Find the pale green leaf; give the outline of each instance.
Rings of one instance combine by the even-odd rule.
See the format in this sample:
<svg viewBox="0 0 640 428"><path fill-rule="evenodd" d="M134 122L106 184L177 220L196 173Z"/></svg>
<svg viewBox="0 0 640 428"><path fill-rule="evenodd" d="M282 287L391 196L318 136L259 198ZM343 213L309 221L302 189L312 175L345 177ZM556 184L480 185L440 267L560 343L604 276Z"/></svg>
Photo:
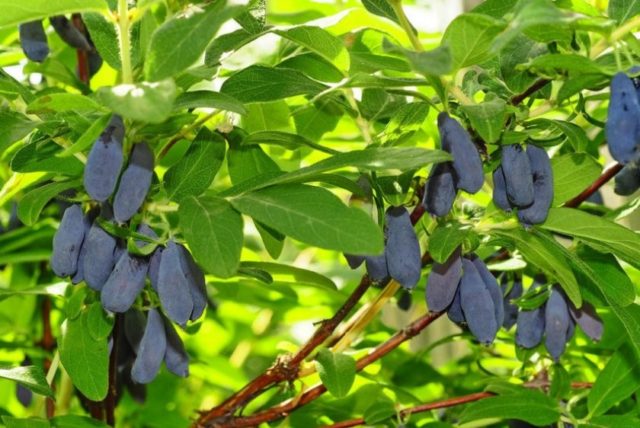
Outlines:
<svg viewBox="0 0 640 428"><path fill-rule="evenodd" d="M53 1L47 0L31 0L27 3L11 0L0 0L0 9L2 12L0 15L0 26L10 26L29 21L46 18L50 16L58 15L91 10L102 11L108 11L107 3L103 0L57 0Z"/></svg>
<svg viewBox="0 0 640 428"><path fill-rule="evenodd" d="M355 378L356 368L356 363L353 357L340 353L334 353L327 349L321 349L316 358L316 365L318 373L323 384L332 395L339 398L347 395L353 384Z"/></svg>

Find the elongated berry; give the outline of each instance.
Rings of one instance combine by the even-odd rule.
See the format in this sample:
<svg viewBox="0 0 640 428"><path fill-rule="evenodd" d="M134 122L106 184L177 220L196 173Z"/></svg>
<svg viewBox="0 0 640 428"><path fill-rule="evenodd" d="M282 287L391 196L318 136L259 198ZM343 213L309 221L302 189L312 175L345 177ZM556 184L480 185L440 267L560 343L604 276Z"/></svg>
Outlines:
<svg viewBox="0 0 640 428"><path fill-rule="evenodd" d="M145 384L150 382L154 379L158 372L165 355L167 342L164 324L162 317L156 309L149 309L147 316L147 321L134 364L131 371L131 377L135 382Z"/></svg>
<svg viewBox="0 0 640 428"><path fill-rule="evenodd" d="M385 247L385 254L389 275L398 282L406 289L411 289L415 287L421 276L421 255L420 246L407 209L403 207L389 207L386 212L385 216L386 220L385 226L387 231L386 235L387 239Z"/></svg>
<svg viewBox="0 0 640 428"><path fill-rule="evenodd" d="M553 180L553 173L549 157L545 149L532 145L528 145L527 154L530 161L531 169L533 175L534 193L534 202L529 207L518 209L518 218L523 224L528 225L543 223L546 219L554 197Z"/></svg>
<svg viewBox="0 0 640 428"><path fill-rule="evenodd" d="M455 200L457 192L453 168L451 162L444 162L434 166L427 181L423 200L423 204L426 210L431 214L440 217L447 215L450 211Z"/></svg>
<svg viewBox="0 0 640 428"><path fill-rule="evenodd" d="M187 275L189 274L185 270L180 247L174 241L169 240L165 249L162 252L159 268L157 289L163 309L170 319L180 325L185 325L190 318L194 308L194 304Z"/></svg>
<svg viewBox="0 0 640 428"><path fill-rule="evenodd" d="M43 62L47 57L49 53L49 48L46 34L41 20L37 20L19 24L19 36L22 49L26 57L31 60L37 62Z"/></svg>
<svg viewBox="0 0 640 428"><path fill-rule="evenodd" d="M149 190L153 176L154 160L154 155L146 143L139 143L134 146L128 166L123 173L115 195L113 207L114 213L114 218L121 223L130 219L137 211L143 203Z"/></svg>
<svg viewBox="0 0 640 428"><path fill-rule="evenodd" d="M480 155L469 134L456 120L451 117L447 113L443 112L438 115L438 127L442 144L442 148L451 154L453 158L453 166L456 176L456 187L471 193L475 193L480 190L484 181L484 175Z"/></svg>
<svg viewBox="0 0 640 428"><path fill-rule="evenodd" d="M480 343L489 344L493 342L497 333L499 325L496 321L494 304L491 295L487 289L482 277L471 260L464 258L462 259L463 273L460 283L460 302L464 316L470 331Z"/></svg>
<svg viewBox="0 0 640 428"><path fill-rule="evenodd" d="M53 247L51 261L51 267L55 274L61 277L66 277L75 274L79 255L84 238L85 232L85 220L81 206L76 204L68 207L64 212L62 219L53 239Z"/></svg>
<svg viewBox="0 0 640 428"><path fill-rule="evenodd" d="M553 287L545 308L545 345L548 351L554 360L558 360L565 350L570 324L570 319L569 310L563 294L555 287Z"/></svg>
<svg viewBox="0 0 640 428"><path fill-rule="evenodd" d="M621 163L625 164L636 157L640 128L640 105L635 87L631 79L624 72L618 72L613 78L611 82L610 99L608 109L608 114L605 126L605 134L610 152L614 159Z"/></svg>
<svg viewBox="0 0 640 428"><path fill-rule="evenodd" d="M439 312L443 311L452 304L462 275L462 264L460 247L458 247L443 264L434 262L431 271L428 276L425 294L428 308L430 312Z"/></svg>
<svg viewBox="0 0 640 428"><path fill-rule="evenodd" d="M101 301L104 308L112 312L120 313L128 310L134 302L136 298L144 287L148 266L148 258L134 256L125 251L115 265L113 270L104 285L101 292Z"/></svg>
<svg viewBox="0 0 640 428"><path fill-rule="evenodd" d="M502 147L502 159L501 166L504 177L506 187L506 191L509 202L516 207L525 207L531 205L534 200L534 194L533 177L529 158L523 147L519 144L509 144Z"/></svg>
<svg viewBox="0 0 640 428"><path fill-rule="evenodd" d="M493 171L493 201L496 206L504 211L509 212L512 210L511 204L507 196L505 179L501 165Z"/></svg>

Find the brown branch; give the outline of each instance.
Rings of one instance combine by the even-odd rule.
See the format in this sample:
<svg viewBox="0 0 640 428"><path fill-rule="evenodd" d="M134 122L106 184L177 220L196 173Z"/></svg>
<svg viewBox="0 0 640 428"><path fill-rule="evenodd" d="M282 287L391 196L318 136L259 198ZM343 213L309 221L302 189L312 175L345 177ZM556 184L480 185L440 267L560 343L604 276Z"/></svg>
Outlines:
<svg viewBox="0 0 640 428"><path fill-rule="evenodd" d="M272 366L222 403L207 412L203 412L196 423L196 426L203 426L217 419L226 417L245 404L258 394L274 384L287 380L291 381L296 378L302 361L327 339L350 312L369 288L371 283L367 276L363 276L358 286L332 318L323 321L314 334L293 356L279 357Z"/></svg>
<svg viewBox="0 0 640 428"><path fill-rule="evenodd" d="M536 81L531 86L521 93L514 96L510 99L510 104L514 105L514 106L519 104L527 98L532 95L536 92L544 87L551 82L551 80L545 79L540 79Z"/></svg>
<svg viewBox="0 0 640 428"><path fill-rule="evenodd" d="M299 408L320 397L326 390L325 385L320 384L313 387L298 397L291 399L280 404L250 416L242 417L229 417L215 422L208 426L221 427L248 427L257 426L262 423L274 421L284 417ZM356 370L360 371L377 360L383 357L406 341L414 337L439 317L443 314L441 313L429 313L414 321L404 329L376 348L370 353L358 360L356 364Z"/></svg>
<svg viewBox="0 0 640 428"><path fill-rule="evenodd" d="M495 394L491 392L480 392L437 401L406 408L399 411L399 415L401 419L412 414L420 413L438 409L446 408L477 401L494 396ZM347 428L366 424L364 418L356 418L325 426L325 428ZM574 389L583 389L592 387L592 383L588 382L575 382L570 385ZM527 383L524 387L533 388L541 387L535 383Z"/></svg>
<svg viewBox="0 0 640 428"><path fill-rule="evenodd" d="M564 203L564 207L574 208L578 206L601 188L605 184L613 178L623 167L623 165L617 162L616 164L608 168L603 172L599 178L595 180L595 181L576 197Z"/></svg>
<svg viewBox="0 0 640 428"><path fill-rule="evenodd" d="M77 62L78 66L78 76L80 81L85 84L88 85L90 81L89 63L88 56L88 52L83 49L76 49ZM72 23L82 34L86 34L86 30L80 14L72 14Z"/></svg>
<svg viewBox="0 0 640 428"><path fill-rule="evenodd" d="M103 401L106 423L111 426L115 426L115 411L117 396L117 367L119 335L122 333L123 318L122 314L116 314L115 321L112 333L112 348L109 361L109 372L108 377L109 383L107 395Z"/></svg>
<svg viewBox="0 0 640 428"><path fill-rule="evenodd" d="M44 360L44 368L45 372L48 372L51 366L51 360L49 355L55 348L56 342L52 332L51 323L51 299L45 295L42 300L41 310L43 331L40 345L44 351L46 351L47 355ZM55 404L52 398L46 398L45 404L46 408L46 417L49 419L53 418L55 414ZM53 384L51 388L55 388Z"/></svg>

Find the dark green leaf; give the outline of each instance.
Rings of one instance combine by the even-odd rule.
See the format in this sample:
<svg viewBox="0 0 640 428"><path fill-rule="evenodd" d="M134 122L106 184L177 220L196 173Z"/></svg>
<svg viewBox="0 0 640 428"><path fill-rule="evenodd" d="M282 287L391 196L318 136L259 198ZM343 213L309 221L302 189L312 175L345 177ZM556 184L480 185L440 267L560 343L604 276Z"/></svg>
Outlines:
<svg viewBox="0 0 640 428"><path fill-rule="evenodd" d="M94 401L100 401L106 396L108 388L108 371L109 355L106 337L97 341L90 333L87 323L88 314L85 310L81 316L73 320L67 320L65 330L60 347L60 356L61 362L77 388L88 398Z"/></svg>
<svg viewBox="0 0 640 428"><path fill-rule="evenodd" d="M523 388L521 391L514 395L503 395L484 399L471 404L463 411L460 422L464 423L477 420L498 418L503 419L518 419L538 426L555 423L560 417L560 410L555 400L541 392L536 390L527 390Z"/></svg>
<svg viewBox="0 0 640 428"><path fill-rule="evenodd" d="M38 219L43 208L50 200L66 190L75 188L81 185L81 180L72 180L74 181L53 182L29 191L20 201L18 205L18 216L23 223L29 226L34 224Z"/></svg>
<svg viewBox="0 0 640 428"><path fill-rule="evenodd" d="M210 186L224 159L226 145L224 140L219 134L214 133L203 127L198 133L185 155L167 171L164 177L164 185L169 198L179 201L190 196L198 196Z"/></svg>
<svg viewBox="0 0 640 428"><path fill-rule="evenodd" d="M244 115L247 112L243 104L232 97L228 95L217 92L209 91L193 91L180 94L176 99L173 106L174 110L198 108L213 108L221 110L228 111Z"/></svg>
<svg viewBox="0 0 640 428"><path fill-rule="evenodd" d="M231 202L240 211L292 238L323 248L332 249L354 254L377 254L383 251L383 242L381 230L362 210L347 207L342 201L327 190L317 187L295 184L288 184L263 189L234 198Z"/></svg>
<svg viewBox="0 0 640 428"><path fill-rule="evenodd" d="M548 230L578 238L589 244L593 244L598 248L606 249L636 267L640 267L640 236L635 232L601 217L596 216L576 209L566 208L552 208L546 221L541 227Z"/></svg>
<svg viewBox="0 0 640 428"><path fill-rule="evenodd" d="M192 65L202 54L207 46L222 24L236 15L243 9L238 6L227 6L226 1L220 0L205 6L192 6L187 10L167 21L154 32L147 51L144 71L147 80L158 81L174 76Z"/></svg>
<svg viewBox="0 0 640 428"><path fill-rule="evenodd" d="M274 68L257 65L253 65L234 74L225 81L221 88L221 92L237 99L241 102L250 102L271 101L299 95L314 95L326 89L324 85L311 79L299 71L283 68Z"/></svg>
<svg viewBox="0 0 640 428"><path fill-rule="evenodd" d="M238 268L243 244L243 220L239 213L224 199L208 196L197 198L191 196L183 200L180 205L179 212L180 225L194 257L203 269L217 276L225 278L234 275Z"/></svg>
<svg viewBox="0 0 640 428"><path fill-rule="evenodd" d="M587 398L588 407L590 416L598 416L603 414L612 407L628 397L640 388L640 361L636 353L633 348L626 346L622 346L611 358L605 367L598 376Z"/></svg>

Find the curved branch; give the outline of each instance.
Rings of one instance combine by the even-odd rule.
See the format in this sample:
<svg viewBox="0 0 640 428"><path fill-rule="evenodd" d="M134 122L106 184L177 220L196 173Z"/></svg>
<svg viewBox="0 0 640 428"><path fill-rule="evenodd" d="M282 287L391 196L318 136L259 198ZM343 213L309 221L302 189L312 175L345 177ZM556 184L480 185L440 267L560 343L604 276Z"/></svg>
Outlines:
<svg viewBox="0 0 640 428"><path fill-rule="evenodd" d="M401 419L409 415L439 409L451 407L477 401L494 396L495 394L491 392L479 392L466 395L414 406L403 409L398 412ZM364 418L356 418L325 426L324 428L346 428L358 426L366 424ZM571 384L571 388L576 389L592 388L592 383L586 382L575 382ZM538 382L523 385L530 388L537 388L541 386Z"/></svg>
<svg viewBox="0 0 640 428"><path fill-rule="evenodd" d="M248 427L257 426L262 423L274 421L285 417L293 411L320 397L326 390L324 385L320 384L313 387L295 398L286 401L280 404L250 416L242 417L233 417L229 416L215 421L211 421L210 425L205 426L244 427ZM429 313L419 318L368 354L360 359L356 363L356 370L360 371L369 365L386 355L406 341L412 338L418 334L444 313Z"/></svg>

